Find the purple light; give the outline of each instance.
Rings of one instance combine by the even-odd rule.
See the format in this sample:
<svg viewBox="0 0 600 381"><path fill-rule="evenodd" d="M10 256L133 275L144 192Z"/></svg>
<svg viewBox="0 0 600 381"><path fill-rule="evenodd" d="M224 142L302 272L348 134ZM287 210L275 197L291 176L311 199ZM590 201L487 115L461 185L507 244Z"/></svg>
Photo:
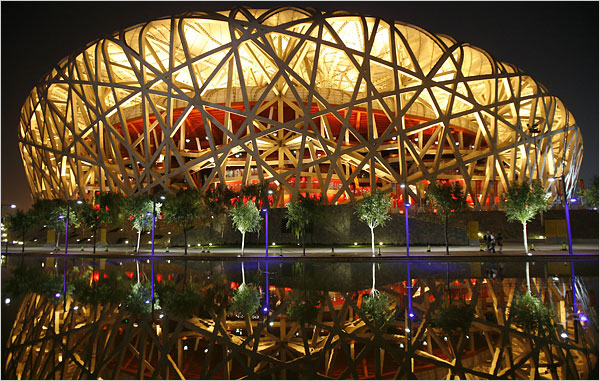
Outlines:
<svg viewBox="0 0 600 381"><path fill-rule="evenodd" d="M265 208L261 210L264 212L267 212L267 209Z"/></svg>
<svg viewBox="0 0 600 381"><path fill-rule="evenodd" d="M268 308L266 307L264 307L263 310L265 313L268 312Z"/></svg>
<svg viewBox="0 0 600 381"><path fill-rule="evenodd" d="M410 207L412 205L410 203L406 203L405 205L406 207Z"/></svg>
<svg viewBox="0 0 600 381"><path fill-rule="evenodd" d="M150 300L146 300L145 303L146 304L150 304Z"/></svg>
<svg viewBox="0 0 600 381"><path fill-rule="evenodd" d="M408 313L410 314L408 315L410 318L414 318L415 314L414 316L414 313L410 312L412 313Z"/></svg>
<svg viewBox="0 0 600 381"><path fill-rule="evenodd" d="M580 317L580 321L585 323L586 321L587 323L588 319L586 315L581 315Z"/></svg>
<svg viewBox="0 0 600 381"><path fill-rule="evenodd" d="M58 215L58 219L63 219L66 217L62 215L60 215L59 217Z"/></svg>
<svg viewBox="0 0 600 381"><path fill-rule="evenodd" d="M146 214L147 216L151 216L153 214L151 212L147 212Z"/></svg>
<svg viewBox="0 0 600 381"><path fill-rule="evenodd" d="M572 198L571 197L570 202L574 203L578 201L577 200L576 198Z"/></svg>
<svg viewBox="0 0 600 381"><path fill-rule="evenodd" d="M57 292L55 295L56 298L60 298L61 294Z"/></svg>

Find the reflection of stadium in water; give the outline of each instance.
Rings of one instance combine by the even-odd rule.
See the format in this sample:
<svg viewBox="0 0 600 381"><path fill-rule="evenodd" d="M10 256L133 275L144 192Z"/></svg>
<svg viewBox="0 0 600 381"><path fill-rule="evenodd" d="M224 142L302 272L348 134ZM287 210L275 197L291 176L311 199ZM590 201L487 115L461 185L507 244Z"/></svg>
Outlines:
<svg viewBox="0 0 600 381"><path fill-rule="evenodd" d="M67 300L66 309L60 297L57 302L34 294L12 300L18 315L8 337L6 377L35 379L100 377L106 379L144 378L266 378L290 379L328 377L335 378L401 378L444 379L449 372L463 379L492 377L525 379L537 377L555 379L589 378L598 360L598 326L596 305L585 283L598 283L597 261L550 262L536 260L531 266L532 292L554 311L556 327L545 340L510 323L510 304L517 295L525 293L524 264L520 261L501 263L504 277L493 280L484 276L491 265L478 262L409 262L376 264L376 285L379 293L389 298L388 310L392 311L391 320L383 330L377 329L363 308L371 286L371 263L282 262L246 261L246 279L257 287L260 294L260 307L249 320L226 313L232 305L218 305L219 298L207 299L186 320L167 310L168 301L158 293L159 305L154 312L154 326L149 312L145 317L132 317L126 302L99 305L78 302L76 290ZM157 291L164 282L176 281L213 298L215 289L231 298L241 280L240 263L216 261L142 261L140 265L142 283L147 284L153 265ZM59 275L58 287L62 290L63 273L71 283L74 263L80 268L94 265L87 284L100 289L102 280L118 272L129 286L136 283L134 261L69 259L67 272L63 272L62 259L25 260L32 269L44 267L45 272ZM474 306L474 317L467 332L450 334L431 325L433 313L444 309L448 294L452 300ZM316 299L314 319L300 324L300 316L289 308ZM13 258L3 270L3 280L9 279L18 264L18 258ZM261 312L266 302L266 273L269 277L269 314ZM577 314L573 313L573 286L576 291ZM8 290L3 283L3 296Z"/></svg>
<svg viewBox="0 0 600 381"><path fill-rule="evenodd" d="M332 204L352 202L375 187L391 192L399 206L424 199L427 183L438 180L457 182L463 187L470 203L478 208L493 208L510 181L540 179L554 198L562 192L561 185L547 180L564 175L568 194L573 194L582 158L582 138L574 118L559 99L515 66L494 60L489 53L446 36L430 34L416 26L341 12L324 15L314 10L284 7L272 10L237 9L214 13L190 13L140 24L89 44L60 62L33 89L22 108L19 136L26 173L35 198L83 198L95 191L118 191L129 195L157 188L176 190L186 187L204 190L219 183L235 188L264 179L280 190L273 204L281 206L300 193L310 193Z"/></svg>

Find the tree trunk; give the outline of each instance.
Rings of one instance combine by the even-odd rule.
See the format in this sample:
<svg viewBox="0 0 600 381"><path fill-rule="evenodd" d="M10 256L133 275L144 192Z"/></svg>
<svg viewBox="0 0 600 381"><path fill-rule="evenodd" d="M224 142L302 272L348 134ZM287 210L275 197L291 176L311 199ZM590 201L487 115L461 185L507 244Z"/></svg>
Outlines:
<svg viewBox="0 0 600 381"><path fill-rule="evenodd" d="M184 255L185 255L189 254L187 252L188 247L187 240L187 229L184 228L183 230L184 236Z"/></svg>
<svg viewBox="0 0 600 381"><path fill-rule="evenodd" d="M375 244L374 231L374 227L372 227L370 226L371 231L372 251L372 257L375 257Z"/></svg>
<svg viewBox="0 0 600 381"><path fill-rule="evenodd" d="M245 279L244 263L242 260L241 266L242 280L242 284L244 285L246 284Z"/></svg>
<svg viewBox="0 0 600 381"><path fill-rule="evenodd" d="M139 254L140 244L141 234L141 230L138 230L138 235L136 249L136 253Z"/></svg>
<svg viewBox="0 0 600 381"><path fill-rule="evenodd" d="M375 271L375 263L373 263L372 266L372 288L370 294L372 296L374 296L375 292L375 282L376 278Z"/></svg>
<svg viewBox="0 0 600 381"><path fill-rule="evenodd" d="M521 225L523 225L523 233L524 245L525 253L526 255L529 251L528 246L527 229L526 222L525 222Z"/></svg>
<svg viewBox="0 0 600 381"><path fill-rule="evenodd" d="M97 232L97 228L95 228L93 232L94 232L93 237L93 254L97 253L96 252L96 240Z"/></svg>
<svg viewBox="0 0 600 381"><path fill-rule="evenodd" d="M25 245L25 231L23 231L22 234L22 253L24 253Z"/></svg>
<svg viewBox="0 0 600 381"><path fill-rule="evenodd" d="M445 239L446 251L446 255L449 255L449 251L448 234L448 214L447 216L446 214L444 223L445 227Z"/></svg>
<svg viewBox="0 0 600 381"><path fill-rule="evenodd" d="M57 229L56 236L55 250L56 249L58 249L59 245L60 233Z"/></svg>
<svg viewBox="0 0 600 381"><path fill-rule="evenodd" d="M303 252L303 256L307 255L306 254L305 249L305 235L303 232L302 237Z"/></svg>
<svg viewBox="0 0 600 381"><path fill-rule="evenodd" d="M242 241L241 252L241 256L244 256L244 250L245 236L245 232L242 232Z"/></svg>
<svg viewBox="0 0 600 381"><path fill-rule="evenodd" d="M137 284L141 283L140 282L140 273L139 264L139 260L136 260L136 270L137 280Z"/></svg>
<svg viewBox="0 0 600 381"><path fill-rule="evenodd" d="M526 264L526 272L527 290L528 294L531 294L530 277L529 265L529 261L527 261ZM524 245L526 256L528 252L528 250L527 231L526 222L524 222L523 225L523 231Z"/></svg>

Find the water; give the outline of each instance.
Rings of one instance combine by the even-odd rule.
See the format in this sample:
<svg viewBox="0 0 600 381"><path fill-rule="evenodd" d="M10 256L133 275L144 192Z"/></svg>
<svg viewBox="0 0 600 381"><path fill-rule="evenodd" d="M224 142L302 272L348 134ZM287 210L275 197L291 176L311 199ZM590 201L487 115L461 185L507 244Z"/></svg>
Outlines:
<svg viewBox="0 0 600 381"><path fill-rule="evenodd" d="M495 263L448 261L349 262L320 260L301 262L244 260L247 291L238 295L242 278L242 264L239 260L219 261L114 258L36 257L22 261L27 270L15 276L22 260L12 256L2 268L2 300L16 289L5 282L18 275L21 283L31 282L30 292L12 298L10 304L3 303L3 378L54 379L101 377L105 379L176 378L214 379L231 378L396 378L443 379L449 372L461 378L510 378L595 378L597 373L598 333L597 309L598 261L537 261L529 263L532 294L540 297L554 316L551 329L528 331L517 324L509 306L520 295L527 293L524 261ZM458 319L438 311L462 311ZM139 271L141 288L131 294ZM440 316L450 318L451 325L440 325ZM76 278L77 269L89 272ZM464 329L451 326L466 322Z"/></svg>

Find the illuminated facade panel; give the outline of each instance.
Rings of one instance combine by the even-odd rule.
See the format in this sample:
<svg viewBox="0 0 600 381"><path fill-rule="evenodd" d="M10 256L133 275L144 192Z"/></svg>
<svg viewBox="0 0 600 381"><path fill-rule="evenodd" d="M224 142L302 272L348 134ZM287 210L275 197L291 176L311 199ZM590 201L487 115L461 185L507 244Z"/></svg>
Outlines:
<svg viewBox="0 0 600 381"><path fill-rule="evenodd" d="M541 179L555 198L563 187L547 180L564 174L569 195L574 191L584 149L579 128L564 104L528 75L512 65L496 61L485 51L401 22L388 23L382 19L343 12L324 13L314 10L283 7L271 10L237 9L212 13L197 12L160 19L126 29L92 43L61 61L31 92L22 108L19 132L21 152L34 198L87 197L95 191L118 191L128 195L158 188L171 191L186 187L202 190L219 183L234 187L266 180L279 187L277 206L302 193L309 193L332 204L354 202L375 187L392 193L401 206L405 189L411 203L422 201L429 181L444 180L460 182L474 207L486 209L494 206L510 181Z"/></svg>

